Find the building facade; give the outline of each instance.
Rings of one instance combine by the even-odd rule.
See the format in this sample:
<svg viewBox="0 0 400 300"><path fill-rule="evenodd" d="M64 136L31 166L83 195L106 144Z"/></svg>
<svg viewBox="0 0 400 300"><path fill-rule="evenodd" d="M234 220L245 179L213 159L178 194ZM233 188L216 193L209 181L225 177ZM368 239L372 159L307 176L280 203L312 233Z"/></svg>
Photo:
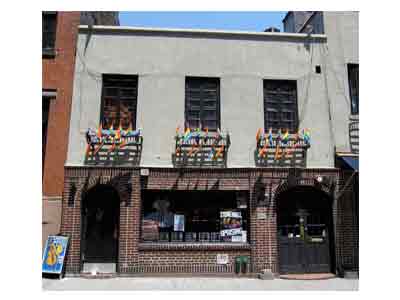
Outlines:
<svg viewBox="0 0 400 300"><path fill-rule="evenodd" d="M97 16L98 12L87 12L83 13L77 12L42 12L42 27L43 31L42 44L42 195L42 207L43 221L42 242L43 246L48 235L60 232L61 203L64 181L64 164L66 159L72 94L72 85L74 73L76 43L78 34L78 25L83 24L88 24L88 16ZM111 18L105 20L101 19L90 24L119 25L118 16L114 13L103 12L101 16L111 14Z"/></svg>
<svg viewBox="0 0 400 300"><path fill-rule="evenodd" d="M70 246L66 264L67 273L87 273L93 264L109 264L114 272L121 274L166 273L234 274L240 272L254 274L266 270L275 274L298 273L341 273L343 256L355 254L346 251L339 240L343 214L347 212L337 200L344 184L342 170L335 165L337 149L351 153L348 128L337 123L350 116L351 107L346 105L343 87L337 84L337 77L329 77L327 70L342 78L348 77L327 65L330 60L329 36L324 34L156 29L98 26L80 26L78 36L62 209L61 233L70 236Z"/></svg>

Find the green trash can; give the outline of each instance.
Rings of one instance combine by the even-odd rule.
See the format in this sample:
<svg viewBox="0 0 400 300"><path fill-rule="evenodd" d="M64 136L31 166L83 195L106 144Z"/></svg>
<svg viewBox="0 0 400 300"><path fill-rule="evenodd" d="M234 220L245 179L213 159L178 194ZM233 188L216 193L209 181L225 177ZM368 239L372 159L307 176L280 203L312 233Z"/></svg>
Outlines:
<svg viewBox="0 0 400 300"><path fill-rule="evenodd" d="M247 267L249 262L249 257L247 256L242 256L241 259L241 269L242 273L247 273L248 269L247 271Z"/></svg>
<svg viewBox="0 0 400 300"><path fill-rule="evenodd" d="M240 273L241 265L241 260L242 262L241 256L237 256L235 259L235 273L238 274Z"/></svg>

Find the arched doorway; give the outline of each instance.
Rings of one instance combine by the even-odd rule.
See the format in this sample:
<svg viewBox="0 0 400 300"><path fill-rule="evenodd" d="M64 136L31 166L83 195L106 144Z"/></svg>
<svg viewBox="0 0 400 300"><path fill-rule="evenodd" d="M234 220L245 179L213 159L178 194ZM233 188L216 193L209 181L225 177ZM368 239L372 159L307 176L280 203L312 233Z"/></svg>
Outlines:
<svg viewBox="0 0 400 300"><path fill-rule="evenodd" d="M334 260L334 240L332 206L332 199L324 192L313 187L307 186L296 186L278 194L276 199L279 258L279 268L281 274L300 273L326 273L333 272Z"/></svg>
<svg viewBox="0 0 400 300"><path fill-rule="evenodd" d="M81 254L82 264L88 263L111 263L116 264L118 255L119 217L120 201L118 192L112 186L106 185L97 185L92 188L83 196L82 203L82 235Z"/></svg>

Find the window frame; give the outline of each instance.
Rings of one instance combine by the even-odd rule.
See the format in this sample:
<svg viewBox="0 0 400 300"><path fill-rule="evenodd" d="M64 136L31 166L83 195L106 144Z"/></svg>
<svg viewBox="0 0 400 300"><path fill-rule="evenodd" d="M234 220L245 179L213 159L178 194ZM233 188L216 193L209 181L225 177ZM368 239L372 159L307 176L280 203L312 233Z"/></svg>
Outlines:
<svg viewBox="0 0 400 300"><path fill-rule="evenodd" d="M289 129L289 133L294 133L298 132L299 126L298 88L298 84L297 80L291 79L263 79L263 102L264 124L264 128L266 132L270 128L272 128L272 132L277 133L281 129L282 131L286 131L286 129ZM289 83L294 85L294 108L290 110L281 103L275 101L275 105L279 107L275 108L268 107L267 102L268 104L267 98L266 87L268 82L283 83ZM274 108L279 115L279 126L276 128L270 124L267 115L268 110L272 110ZM287 122L289 121L284 121L283 114L285 112L289 113L294 112L294 128L287 128L287 126L283 126L282 122ZM272 100L268 102L273 102Z"/></svg>
<svg viewBox="0 0 400 300"><path fill-rule="evenodd" d="M205 107L204 102L207 101L203 99L203 91L204 87L202 86L208 82L213 82L217 84L216 93L216 97L215 101L216 108L215 112L216 116L215 123L216 121L216 128L207 128L211 132L215 132L219 129L221 129L221 117L220 113L221 109L220 108L221 104L220 95L220 78L216 77L207 77L189 76L185 76L185 107L184 116L185 126L190 124L189 121L189 111L191 111L190 106L190 100L188 97L188 93L189 91L188 86L190 83L190 81L199 81L201 86L200 90L199 119L202 128L203 130L207 127L203 125L205 120L204 111L208 110L203 108ZM194 127L190 129L195 129Z"/></svg>
<svg viewBox="0 0 400 300"><path fill-rule="evenodd" d="M355 63L348 63L347 65L348 83L349 91L350 103L350 107L351 115L359 115L359 64ZM354 70L357 70L356 87L356 91L353 90L352 86L352 79L351 75L355 75L351 72L354 72ZM356 109L353 108L353 102L355 102L356 100ZM356 99L353 97L356 96Z"/></svg>
<svg viewBox="0 0 400 300"><path fill-rule="evenodd" d="M57 12L45 11L43 11L42 14L42 56L45 57L54 57L56 53L55 49L56 49L57 26L58 22L58 16ZM54 18L54 28L53 32L48 31L44 31L44 24L46 16L47 18L51 17ZM44 47L44 42L45 40L50 41L52 45L49 47ZM50 38L49 35L51 32L52 36ZM49 44L49 41L48 43L45 44Z"/></svg>
<svg viewBox="0 0 400 300"><path fill-rule="evenodd" d="M100 115L99 124L103 124L101 125L104 126L104 114L105 98L107 97L105 91L106 88L105 83L105 77L124 77L128 78L130 77L135 79L136 83L135 90L136 88L136 96L134 100L135 101L134 106L134 115L132 115L132 129L134 130L136 129L137 115L138 93L139 78L138 75L132 74L113 74L103 73L102 76L102 87L101 98ZM118 114L119 121L121 121L120 110L121 112L120 106L121 108L120 90L118 90L118 95L117 95L113 97L118 97ZM117 87L120 88L122 87Z"/></svg>

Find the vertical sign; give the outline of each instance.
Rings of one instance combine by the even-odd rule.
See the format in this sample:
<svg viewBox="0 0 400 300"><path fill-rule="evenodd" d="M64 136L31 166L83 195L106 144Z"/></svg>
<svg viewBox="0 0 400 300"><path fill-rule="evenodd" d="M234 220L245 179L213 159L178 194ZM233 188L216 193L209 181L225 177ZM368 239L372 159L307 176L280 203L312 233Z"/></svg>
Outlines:
<svg viewBox="0 0 400 300"><path fill-rule="evenodd" d="M42 266L42 272L45 273L61 274L62 270L67 247L68 243L68 237L62 236L49 236L47 240L43 255Z"/></svg>

